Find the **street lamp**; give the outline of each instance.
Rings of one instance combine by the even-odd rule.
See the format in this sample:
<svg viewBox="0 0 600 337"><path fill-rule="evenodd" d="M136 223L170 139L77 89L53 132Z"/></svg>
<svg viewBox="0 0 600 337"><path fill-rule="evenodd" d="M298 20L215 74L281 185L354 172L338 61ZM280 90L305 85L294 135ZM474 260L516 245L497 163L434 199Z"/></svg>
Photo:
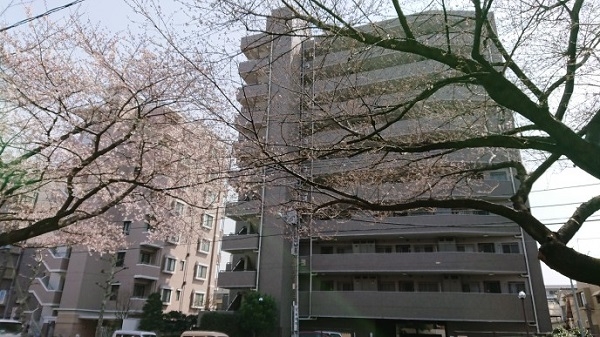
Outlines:
<svg viewBox="0 0 600 337"><path fill-rule="evenodd" d="M524 291L520 291L518 294L518 298L521 300L523 316L526 334L527 337L529 337L529 330L526 313L525 308L525 302L526 294Z"/></svg>

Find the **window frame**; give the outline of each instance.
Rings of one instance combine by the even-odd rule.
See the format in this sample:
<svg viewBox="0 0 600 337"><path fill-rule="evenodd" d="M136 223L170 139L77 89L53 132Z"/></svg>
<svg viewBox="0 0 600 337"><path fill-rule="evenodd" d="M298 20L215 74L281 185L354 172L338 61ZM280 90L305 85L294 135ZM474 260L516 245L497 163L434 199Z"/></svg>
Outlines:
<svg viewBox="0 0 600 337"><path fill-rule="evenodd" d="M205 299L205 293L201 291L194 291L193 293L192 300L190 303L190 307L195 309L199 309L203 308L203 306ZM198 306L197 301L198 303L197 299L200 294L201 296L201 300Z"/></svg>
<svg viewBox="0 0 600 337"><path fill-rule="evenodd" d="M211 240L200 238L198 242L198 244L197 251L203 253L207 254L210 253L211 245ZM207 249L205 250L203 249L205 241L206 243L207 241Z"/></svg>
<svg viewBox="0 0 600 337"><path fill-rule="evenodd" d="M173 256L167 255L169 256L165 256L164 261L163 270L161 270L165 273L174 274L177 268L177 258Z"/></svg>
<svg viewBox="0 0 600 337"><path fill-rule="evenodd" d="M143 265L156 265L156 251L148 250L140 250L138 262L138 264ZM146 262L144 258L144 256L148 256L148 261Z"/></svg>
<svg viewBox="0 0 600 337"><path fill-rule="evenodd" d="M520 254L521 252L520 246L518 242L503 242L505 243L501 243L501 247L503 255L504 254ZM513 250L516 248L516 251Z"/></svg>
<svg viewBox="0 0 600 337"><path fill-rule="evenodd" d="M202 217L202 227L209 229L213 229L214 225L214 216L210 214L206 213L204 213ZM210 225L206 225L209 223L208 219L209 221L210 219Z"/></svg>
<svg viewBox="0 0 600 337"><path fill-rule="evenodd" d="M126 236L130 235L131 231L131 229L132 221L128 220L124 220L122 226L122 231L123 235L127 235Z"/></svg>
<svg viewBox="0 0 600 337"><path fill-rule="evenodd" d="M114 283L110 285L110 293L109 300L115 301L116 299L117 301L119 291L120 289L120 283Z"/></svg>
<svg viewBox="0 0 600 337"><path fill-rule="evenodd" d="M195 268L194 275L194 279L199 280L206 280L208 276L208 266L203 264L197 263ZM204 275L203 277L198 275L200 270L205 270Z"/></svg>
<svg viewBox="0 0 600 337"><path fill-rule="evenodd" d="M161 298L162 303L167 305L171 303L173 293L173 289L168 287L162 287L160 292ZM165 300L165 294L167 294L168 300Z"/></svg>
<svg viewBox="0 0 600 337"><path fill-rule="evenodd" d="M126 252L124 251L120 251L116 253L115 260L115 267L124 267L125 263Z"/></svg>

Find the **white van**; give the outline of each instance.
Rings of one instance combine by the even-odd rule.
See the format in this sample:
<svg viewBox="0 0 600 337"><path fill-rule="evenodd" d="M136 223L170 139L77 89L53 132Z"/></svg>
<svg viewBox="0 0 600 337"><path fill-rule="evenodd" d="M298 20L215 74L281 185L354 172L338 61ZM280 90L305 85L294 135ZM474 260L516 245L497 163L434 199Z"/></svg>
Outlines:
<svg viewBox="0 0 600 337"><path fill-rule="evenodd" d="M118 330L113 333L112 337L156 337L156 335L154 332L135 330Z"/></svg>
<svg viewBox="0 0 600 337"><path fill-rule="evenodd" d="M17 320L5 319L0 319L0 337L16 337L21 336L22 329L23 327L21 322Z"/></svg>
<svg viewBox="0 0 600 337"><path fill-rule="evenodd" d="M182 333L180 337L228 337L228 335L224 333L220 332L212 331L186 331Z"/></svg>

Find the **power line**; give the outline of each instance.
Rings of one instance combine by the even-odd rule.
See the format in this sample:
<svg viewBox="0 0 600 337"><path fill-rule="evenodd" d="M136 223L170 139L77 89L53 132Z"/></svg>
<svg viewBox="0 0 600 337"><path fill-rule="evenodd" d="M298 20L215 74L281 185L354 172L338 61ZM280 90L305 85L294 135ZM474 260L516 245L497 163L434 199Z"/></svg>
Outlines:
<svg viewBox="0 0 600 337"><path fill-rule="evenodd" d="M24 24L41 18L49 15L53 13L67 8L82 2L86 0L76 0L66 4L46 11L46 12L17 22L9 26L2 28L0 28L0 32L3 32L8 30L19 26Z"/></svg>
<svg viewBox="0 0 600 337"><path fill-rule="evenodd" d="M533 190L529 193L538 193L550 191L560 190L564 189L577 188L584 187L599 186L600 184L600 183L592 183L588 184L574 185L569 186L565 186L561 187L551 188L540 190Z"/></svg>

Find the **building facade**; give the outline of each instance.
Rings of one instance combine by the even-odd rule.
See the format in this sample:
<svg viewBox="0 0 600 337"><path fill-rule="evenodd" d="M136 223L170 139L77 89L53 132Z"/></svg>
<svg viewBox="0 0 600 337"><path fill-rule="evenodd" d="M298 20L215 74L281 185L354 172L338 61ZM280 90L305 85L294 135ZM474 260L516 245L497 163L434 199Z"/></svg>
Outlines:
<svg viewBox="0 0 600 337"><path fill-rule="evenodd" d="M377 215L342 209L336 215L320 216L294 209L303 202L318 204L328 200L326 195L294 183L294 178L268 168L262 168L262 182L227 207L226 215L237 222L236 233L223 238L223 250L233 254L231 263L219 276L219 286L231 290L231 309L238 305L235 294L255 290L275 296L280 310L277 336L289 336L300 330L336 330L356 337L432 335L443 336L499 336L549 332L551 328L536 243L515 224L488 212L458 208L430 208ZM243 109L239 121L241 135L237 155L241 167L253 165L253 136L283 158L290 152L314 149L316 143L326 150L328 142L339 145L344 135L329 127L341 113L353 115L352 123L361 123L361 108L369 101L373 107L392 107L404 93L415 89L423 78L442 76L446 70L427 60L372 46L368 48L338 37L301 38L302 34L286 34L301 29L295 21L285 19L285 10L276 10L266 23L266 32L242 38L241 48L248 61L240 63L239 72L245 83L237 95ZM372 153L349 158L332 154L303 160L301 173L317 179L351 178L358 170L369 172L346 185L356 195L379 194L400 200L414 181L404 175L390 173L404 170L402 162L408 155L399 154L386 161ZM467 107L477 95L487 119L470 123L472 129L497 130L513 119L497 112L484 92L473 93L473 88L452 87L432 98L450 106L444 113L453 113L457 106ZM483 173L467 192L497 203L508 202L516 187L512 172L506 168ZM461 130L459 125L435 126L431 109L424 105L419 115L397 120L385 135L410 137L420 130L421 134ZM410 17L411 24L430 40L443 38L442 13L432 13ZM456 153L461 163L483 160L489 162L520 158L517 151L493 150L486 154L468 152ZM378 29L398 30L398 22L376 23ZM453 29L468 21L463 19L474 14L460 12L449 16L460 17ZM451 195L465 195L465 189L455 188ZM458 48L464 35L453 35ZM381 174L388 174L391 178L377 180ZM491 51L489 57L498 57Z"/></svg>
<svg viewBox="0 0 600 337"><path fill-rule="evenodd" d="M104 331L110 331L124 326L135 327L147 298L151 293L160 292L163 303L163 312L178 311L186 315L197 314L201 311L214 309L213 295L216 290L220 248L219 244L222 233L222 209L217 201L214 207L199 213L183 203L174 201L181 204L176 207L189 218L189 230L170 237L163 241L149 241L147 237L152 225L145 219L123 219L114 225L122 227L128 243L126 248L114 254L91 253L85 246L49 248L39 253L32 249L23 258L23 268L28 269L31 280L28 289L27 303L22 306L30 330L43 336L61 335L66 336L94 336L98 321L102 316Z"/></svg>
<svg viewBox="0 0 600 337"><path fill-rule="evenodd" d="M562 311L565 313L565 324L566 328L579 328L584 331L593 336L600 336L600 286L589 284L581 282L577 282L576 287L572 289L566 289L560 292L560 302Z"/></svg>

